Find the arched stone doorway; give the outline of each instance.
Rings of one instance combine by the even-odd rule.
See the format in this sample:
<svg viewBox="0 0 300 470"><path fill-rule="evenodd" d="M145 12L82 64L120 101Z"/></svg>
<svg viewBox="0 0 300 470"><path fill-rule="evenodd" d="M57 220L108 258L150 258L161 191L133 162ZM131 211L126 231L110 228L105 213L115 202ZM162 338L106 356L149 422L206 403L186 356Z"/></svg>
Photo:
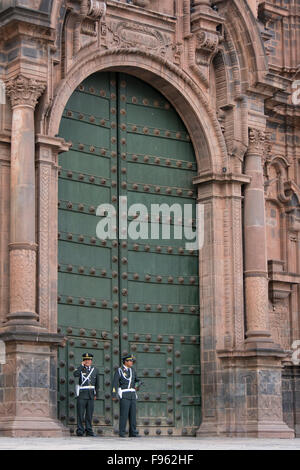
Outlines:
<svg viewBox="0 0 300 470"><path fill-rule="evenodd" d="M199 251L199 270L203 275L199 277L199 293L204 292L204 296L199 296L201 304L200 313L200 322L205 327L197 331L214 342L217 336L221 337L223 329L222 319L218 299L213 294L216 288L222 296L222 268L213 246L222 246L222 235L220 231L215 232L215 227L212 223L213 218L222 214L222 200L217 198L212 205L214 194L210 191L216 186L224 187L223 179L219 181L213 176L220 174L227 163L227 156L224 140L217 120L203 92L177 66L150 53L136 50L118 50L102 52L97 51L80 58L59 85L51 108L43 127L49 137L38 136L38 142L40 159L39 172L41 201L46 203L40 205L40 217L48 233L40 238L41 249L39 257L42 268L40 272L40 284L46 286L41 292L40 311L43 317L61 334L63 329L58 325L57 304L58 288L57 269L58 252L57 239L57 205L58 201L57 178L59 153L68 149L68 144L59 135L59 129L62 117L68 101L78 86L91 75L102 72L127 73L149 84L159 91L170 104L184 123L194 148L197 165L197 178L194 178L194 186L199 202L203 202L206 223L204 225L204 249ZM216 385L217 358L209 342L200 340L200 359L204 372L210 370L212 380ZM208 411L209 420L211 406L217 406L214 402L217 396L217 391L214 385L204 383L202 374L201 390L202 404ZM50 285L45 266L49 250L54 255L50 260L49 269L52 282ZM54 163L53 172L49 175L49 168L44 156L47 153ZM51 317L49 318L46 300L50 298L51 304ZM56 182L50 187L46 180L50 177ZM203 362L203 357L210 357L210 362ZM194 433L194 426L187 431ZM229 182L229 192L233 187ZM214 320L215 315L219 320ZM185 434L186 429L182 428Z"/></svg>
<svg viewBox="0 0 300 470"><path fill-rule="evenodd" d="M224 320L220 306L224 297L224 285L223 266L220 259L223 242L222 230L218 228L224 213L223 196L226 192L229 205L233 202L235 206L235 221L237 225L237 235L240 239L241 228L239 224L241 215L240 200L240 189L244 179L235 178L231 180L223 170L228 167L228 158L225 142L217 119L202 90L175 65L151 53L134 49L120 49L112 51L95 51L80 58L59 85L49 114L45 123L46 134L54 137L52 155L57 165L58 159L57 153L65 149L65 141L58 136L61 119L67 103L75 89L90 75L100 72L113 72L131 74L156 88L172 105L182 120L190 136L195 153L198 174L194 181L199 202L204 206L204 247L199 252L199 277L201 338L200 343L202 413L202 428L207 420L209 429L215 427L217 417L214 413L212 421L212 410L217 408L219 362L216 353L216 345L224 336L225 327ZM237 333L242 340L243 336L242 315L241 310ZM57 252L57 239L50 240L53 253ZM57 324L57 306L52 308L54 324ZM53 214L51 214L51 226L54 236L58 228L53 223ZM241 269L234 271L235 278L241 278ZM57 192L49 197L57 204ZM54 278L57 267L52 265L52 278ZM241 249L235 252L237 257L241 259L242 254ZM227 218L233 215L230 208L226 213ZM239 295L242 296L242 285L239 283ZM57 297L52 296L53 301L57 302ZM44 145L41 138L40 150Z"/></svg>

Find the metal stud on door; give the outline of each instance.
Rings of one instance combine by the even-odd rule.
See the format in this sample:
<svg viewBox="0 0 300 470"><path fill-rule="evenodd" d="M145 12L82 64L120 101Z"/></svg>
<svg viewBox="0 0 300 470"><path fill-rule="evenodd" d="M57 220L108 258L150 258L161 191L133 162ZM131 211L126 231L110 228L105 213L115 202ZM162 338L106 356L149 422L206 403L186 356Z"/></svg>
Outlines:
<svg viewBox="0 0 300 470"><path fill-rule="evenodd" d="M141 433L156 435L192 434L200 423L200 378L198 252L185 249L185 239L176 239L176 234L182 223L184 204L192 204L195 219L196 196L193 189L192 178L197 174L193 148L186 130L179 116L161 94L148 85L130 75L99 73L86 79L73 94L68 103L61 124L60 135L73 143L71 150L60 156L59 197L59 292L58 307L60 328L69 339L66 347L60 349L58 381L59 417L74 431L75 420L72 371L83 350L92 349L101 375L101 393L95 409L95 427L99 433L112 433L118 423L118 406L111 403L110 392L112 376L122 354L129 352L135 356L138 374L145 383L139 394L138 423ZM116 211L118 224L113 225L114 239L99 239L96 235L96 227L99 220L95 210L101 203L111 203ZM152 222L156 236L151 236L151 204L165 204L181 208L181 214L171 212L165 221L160 213ZM135 204L144 204L149 216L126 211ZM149 234L144 239L134 238L138 226ZM171 223L170 238L163 238L163 230Z"/></svg>

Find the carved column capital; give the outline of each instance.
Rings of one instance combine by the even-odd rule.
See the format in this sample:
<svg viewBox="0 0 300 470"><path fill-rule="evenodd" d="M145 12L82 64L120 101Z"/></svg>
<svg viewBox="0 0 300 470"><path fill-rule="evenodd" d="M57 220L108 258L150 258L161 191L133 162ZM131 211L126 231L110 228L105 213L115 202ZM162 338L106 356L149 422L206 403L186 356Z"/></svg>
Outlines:
<svg viewBox="0 0 300 470"><path fill-rule="evenodd" d="M21 105L28 105L34 109L36 105L39 98L42 94L46 88L46 84L44 82L38 81L34 79L26 77L21 74L16 77L12 79L6 81L6 90L7 94L10 98L12 107L15 107Z"/></svg>
<svg viewBox="0 0 300 470"><path fill-rule="evenodd" d="M270 132L253 128L249 128L249 136L248 155L256 155L261 157L262 167L265 163L270 161L272 153L272 147L271 136Z"/></svg>
<svg viewBox="0 0 300 470"><path fill-rule="evenodd" d="M257 154L263 156L265 149L265 148L267 141L267 137L266 132L258 129L253 128L249 128L249 144L248 153Z"/></svg>

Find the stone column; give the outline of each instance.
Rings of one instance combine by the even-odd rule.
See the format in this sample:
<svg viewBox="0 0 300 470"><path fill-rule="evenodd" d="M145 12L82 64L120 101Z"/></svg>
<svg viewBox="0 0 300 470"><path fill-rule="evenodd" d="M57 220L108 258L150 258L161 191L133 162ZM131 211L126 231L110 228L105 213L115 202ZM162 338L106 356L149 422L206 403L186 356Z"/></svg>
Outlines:
<svg viewBox="0 0 300 470"><path fill-rule="evenodd" d="M266 347L270 348L275 346L271 338L271 334L269 329L268 308L268 276L267 259L266 236L266 224L263 169L262 160L265 147L265 134L262 130L250 129L249 134L249 146L245 164L245 174L251 178L251 183L245 188L244 203L244 227L245 261L245 288L246 310L246 343L248 348Z"/></svg>
<svg viewBox="0 0 300 470"><path fill-rule="evenodd" d="M10 98L12 107L11 156L11 178L10 201L11 206L10 221L10 311L7 317L8 323L12 325L37 325L38 316L36 312L36 237L35 170L35 148L34 111L38 99L45 89L45 84L20 75L7 82L7 92Z"/></svg>

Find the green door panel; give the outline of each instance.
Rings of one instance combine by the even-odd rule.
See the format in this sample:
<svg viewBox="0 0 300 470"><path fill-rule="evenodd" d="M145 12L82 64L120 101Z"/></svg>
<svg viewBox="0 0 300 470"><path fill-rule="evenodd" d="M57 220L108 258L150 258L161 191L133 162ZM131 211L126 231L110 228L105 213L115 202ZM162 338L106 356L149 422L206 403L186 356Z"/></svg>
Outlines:
<svg viewBox="0 0 300 470"><path fill-rule="evenodd" d="M70 151L60 155L59 160L58 323L67 340L66 345L59 350L58 387L58 401L59 419L74 432L76 428L76 411L74 369L80 363L82 352L91 351L100 373L101 388L94 415L94 425L99 434L111 435L118 432L118 405L111 401L111 381L122 354L132 353L136 359L135 366L145 385L138 393L138 425L141 435L169 435L194 434L201 421L200 382L200 338L198 253L185 248L186 238L178 238L186 204L190 205L192 209L189 215L191 227L195 231L196 195L192 181L197 172L194 151L187 131L180 117L164 97L149 85L134 77L115 73L96 73L88 78L74 91L63 113L59 135L71 143ZM129 209L135 204L144 204L151 217L151 204L165 204L177 211L165 215L171 218L170 233L165 232L169 220L156 220L155 232L151 233L150 219L135 219L136 210L127 214L120 205L120 197L126 197ZM114 239L99 239L95 232L101 217L96 215L97 206L112 203L118 217L111 222L114 229ZM119 215L126 222L130 233L148 229L145 239L126 238L123 225L119 226Z"/></svg>

